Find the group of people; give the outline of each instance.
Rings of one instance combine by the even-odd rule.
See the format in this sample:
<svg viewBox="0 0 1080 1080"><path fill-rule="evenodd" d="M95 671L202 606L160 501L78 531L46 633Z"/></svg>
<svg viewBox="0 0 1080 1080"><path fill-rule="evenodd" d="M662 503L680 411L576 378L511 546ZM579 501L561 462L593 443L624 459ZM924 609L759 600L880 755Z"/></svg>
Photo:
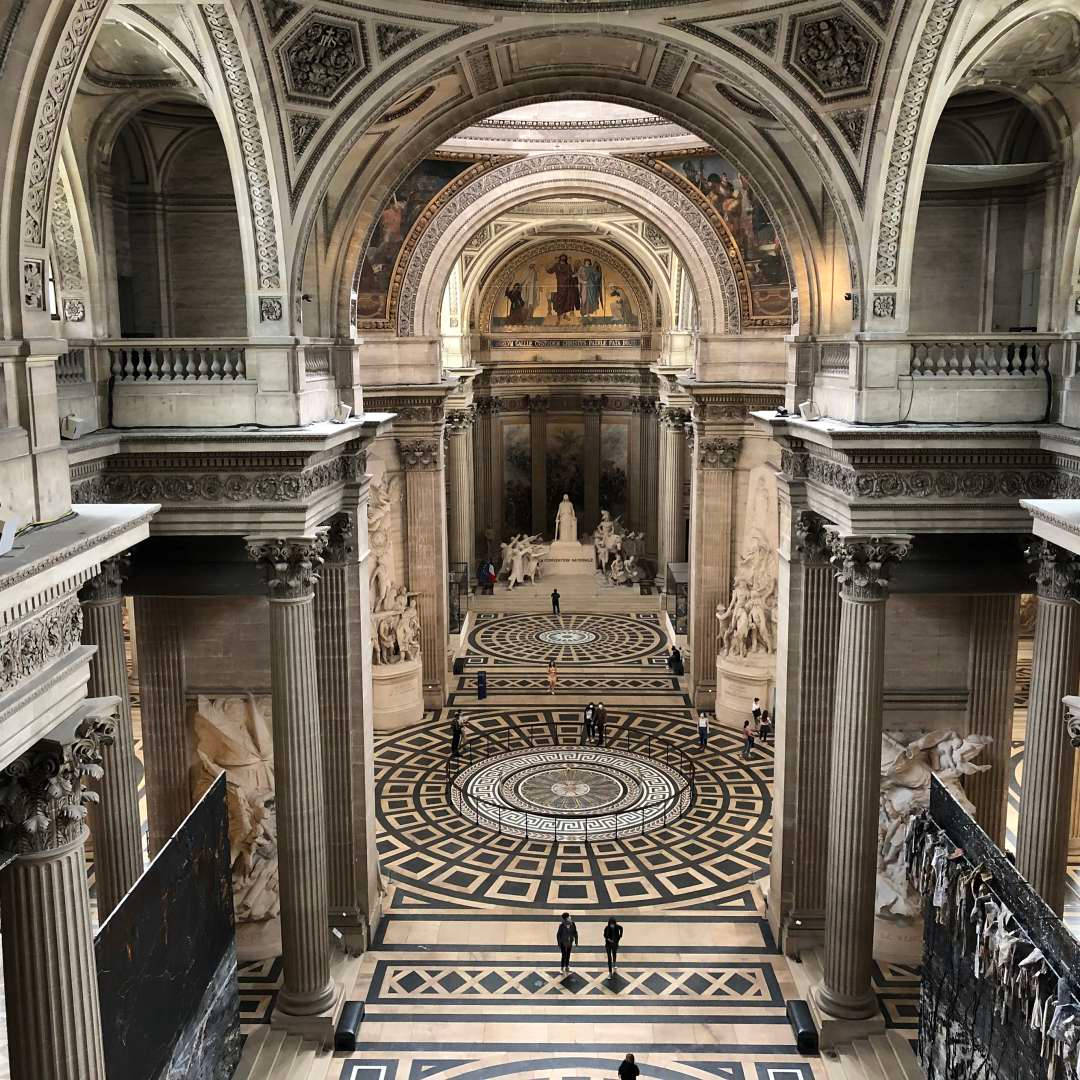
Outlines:
<svg viewBox="0 0 1080 1080"><path fill-rule="evenodd" d="M599 746L605 746L607 716L606 707L603 702L597 703L590 702L585 708L583 715L582 744L594 742Z"/></svg>
<svg viewBox="0 0 1080 1080"><path fill-rule="evenodd" d="M772 721L768 710L761 707L759 698L754 697L750 716L743 724L744 746L742 756L744 760L748 760L757 740L767 744L772 735Z"/></svg>
<svg viewBox="0 0 1080 1080"><path fill-rule="evenodd" d="M569 975L572 950L578 943L579 939L577 927L569 912L563 912L556 933L556 941L561 953L561 972ZM609 974L613 974L617 966L617 953L623 934L623 927L613 918L609 918L603 934Z"/></svg>

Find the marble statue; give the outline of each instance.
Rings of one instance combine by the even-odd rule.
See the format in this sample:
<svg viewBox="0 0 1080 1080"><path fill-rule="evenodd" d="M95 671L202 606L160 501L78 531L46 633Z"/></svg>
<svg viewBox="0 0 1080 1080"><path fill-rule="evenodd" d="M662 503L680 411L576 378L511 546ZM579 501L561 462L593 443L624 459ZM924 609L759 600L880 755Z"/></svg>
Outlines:
<svg viewBox="0 0 1080 1080"><path fill-rule="evenodd" d="M369 485L369 544L372 556L370 587L372 619L372 659L374 664L385 665L418 658L420 637L419 615L415 601L405 586L397 584L394 579L392 538L391 531L393 507L401 501L400 480L395 477L381 483L372 480Z"/></svg>
<svg viewBox="0 0 1080 1080"><path fill-rule="evenodd" d="M577 542L578 538L576 513L568 494L564 494L558 508L555 523L555 530L554 534L556 542Z"/></svg>
<svg viewBox="0 0 1080 1080"><path fill-rule="evenodd" d="M598 568L606 573L609 560L613 552L618 550L621 546L621 538L616 529L616 521L612 520L609 511L602 509L600 521L593 532L593 539Z"/></svg>
<svg viewBox="0 0 1080 1080"><path fill-rule="evenodd" d="M755 538L747 554L742 557L734 579L731 596L727 605L717 604L718 634L718 651L727 655L743 657L754 654L772 654L777 646L775 632L777 579L774 552L762 538Z"/></svg>
<svg viewBox="0 0 1080 1080"><path fill-rule="evenodd" d="M905 843L909 819L929 804L931 776L935 775L970 814L974 809L961 787L962 777L987 770L992 766L972 761L993 741L990 736L973 734L964 736L949 728L915 736L908 733L882 733L882 743L876 907L877 914L893 917L916 917L921 914L922 899L908 884Z"/></svg>
<svg viewBox="0 0 1080 1080"><path fill-rule="evenodd" d="M271 732L252 694L198 698L193 721L198 762L191 769L192 796L199 799L221 773L225 773L235 915L237 922L263 922L280 916L276 830L273 749Z"/></svg>
<svg viewBox="0 0 1080 1080"><path fill-rule="evenodd" d="M506 572L508 589L517 585L538 580L543 559L548 555L549 549L540 543L541 537L539 533L532 536L519 535L510 539L503 556L504 564L509 565Z"/></svg>

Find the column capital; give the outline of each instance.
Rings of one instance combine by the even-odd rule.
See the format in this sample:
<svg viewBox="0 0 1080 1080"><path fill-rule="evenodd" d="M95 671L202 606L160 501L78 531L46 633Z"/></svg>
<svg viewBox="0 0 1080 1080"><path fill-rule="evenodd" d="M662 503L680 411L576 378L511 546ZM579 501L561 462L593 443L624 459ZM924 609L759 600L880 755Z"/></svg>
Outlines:
<svg viewBox="0 0 1080 1080"><path fill-rule="evenodd" d="M682 430L690 418L690 413L685 409L668 406L660 405L658 410L661 423L674 430Z"/></svg>
<svg viewBox="0 0 1080 1080"><path fill-rule="evenodd" d="M548 409L548 397L539 395L528 395L528 408L530 413L546 413Z"/></svg>
<svg viewBox="0 0 1080 1080"><path fill-rule="evenodd" d="M474 411L472 407L448 411L445 417L447 434L465 434L474 422Z"/></svg>
<svg viewBox="0 0 1080 1080"><path fill-rule="evenodd" d="M698 446L698 467L704 469L733 469L737 461L741 444L741 438L728 439L720 438L707 438L701 440Z"/></svg>
<svg viewBox="0 0 1080 1080"><path fill-rule="evenodd" d="M870 601L887 599L891 565L906 557L911 547L912 536L908 534L873 536L842 534L832 531L830 538L831 561L835 568L843 599Z"/></svg>
<svg viewBox="0 0 1080 1080"><path fill-rule="evenodd" d="M797 548L803 562L809 564L827 564L830 560L830 536L825 519L813 511L803 510L798 512L795 523L795 530L797 541Z"/></svg>
<svg viewBox="0 0 1080 1080"><path fill-rule="evenodd" d="M1080 696L1067 696L1063 698L1064 716L1068 736L1073 747L1080 750Z"/></svg>
<svg viewBox="0 0 1080 1080"><path fill-rule="evenodd" d="M348 562L350 557L355 551L355 544L353 540L354 525L352 515L345 513L341 513L334 516L329 522L326 537L326 547L323 560L328 563L342 564Z"/></svg>
<svg viewBox="0 0 1080 1080"><path fill-rule="evenodd" d="M487 397L474 399L474 408L477 414L494 414L501 411L500 399L493 397Z"/></svg>
<svg viewBox="0 0 1080 1080"><path fill-rule="evenodd" d="M582 409L585 414L600 414L603 410L604 400L602 396L592 395L582 397Z"/></svg>
<svg viewBox="0 0 1080 1080"><path fill-rule="evenodd" d="M97 801L97 793L84 788L84 778L99 779L102 775L102 749L113 741L118 698L87 699L78 707L74 718L61 724L51 735L40 740L0 772L0 845L19 854L41 853L61 848L79 839L85 830L86 803Z"/></svg>
<svg viewBox="0 0 1080 1080"><path fill-rule="evenodd" d="M440 455L440 442L436 439L419 439L407 440L399 439L398 444L402 465L407 471L418 470L434 470L439 468L441 464Z"/></svg>
<svg viewBox="0 0 1080 1080"><path fill-rule="evenodd" d="M248 556L260 567L267 585L271 600L290 600L311 597L318 577L314 570L321 562L326 545L325 527L318 530L317 536L273 539L254 538L247 541Z"/></svg>
<svg viewBox="0 0 1080 1080"><path fill-rule="evenodd" d="M1026 559L1034 565L1033 576L1036 583L1038 598L1062 602L1080 600L1080 561L1071 553L1048 541L1037 540L1027 548Z"/></svg>
<svg viewBox="0 0 1080 1080"><path fill-rule="evenodd" d="M107 559L102 562L98 574L86 582L80 591L80 600L86 603L109 603L122 599L122 584L129 571L130 565L130 557L126 552Z"/></svg>

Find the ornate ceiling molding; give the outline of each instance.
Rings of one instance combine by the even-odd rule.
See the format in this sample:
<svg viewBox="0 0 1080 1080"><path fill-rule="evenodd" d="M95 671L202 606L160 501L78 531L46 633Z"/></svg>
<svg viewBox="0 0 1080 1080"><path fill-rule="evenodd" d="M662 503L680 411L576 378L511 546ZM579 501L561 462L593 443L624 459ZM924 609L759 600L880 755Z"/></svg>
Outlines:
<svg viewBox="0 0 1080 1080"><path fill-rule="evenodd" d="M84 279L77 238L69 196L62 172L58 172L54 185L51 225L52 243L61 295L65 296L79 292L84 288Z"/></svg>

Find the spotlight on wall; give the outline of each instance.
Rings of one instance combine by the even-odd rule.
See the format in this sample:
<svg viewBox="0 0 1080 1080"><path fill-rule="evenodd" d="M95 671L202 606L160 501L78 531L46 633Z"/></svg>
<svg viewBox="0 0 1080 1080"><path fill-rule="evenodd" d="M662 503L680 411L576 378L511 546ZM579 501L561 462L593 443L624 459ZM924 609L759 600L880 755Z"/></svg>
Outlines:
<svg viewBox="0 0 1080 1080"><path fill-rule="evenodd" d="M84 434L91 430L91 422L74 414L74 412L64 416L60 422L60 432L62 439L77 440Z"/></svg>
<svg viewBox="0 0 1080 1080"><path fill-rule="evenodd" d="M301 301L304 303L313 303L313 298L310 294L304 293L301 296Z"/></svg>
<svg viewBox="0 0 1080 1080"><path fill-rule="evenodd" d="M852 293L850 292L845 292L844 294L844 298L847 302L852 300Z"/></svg>

